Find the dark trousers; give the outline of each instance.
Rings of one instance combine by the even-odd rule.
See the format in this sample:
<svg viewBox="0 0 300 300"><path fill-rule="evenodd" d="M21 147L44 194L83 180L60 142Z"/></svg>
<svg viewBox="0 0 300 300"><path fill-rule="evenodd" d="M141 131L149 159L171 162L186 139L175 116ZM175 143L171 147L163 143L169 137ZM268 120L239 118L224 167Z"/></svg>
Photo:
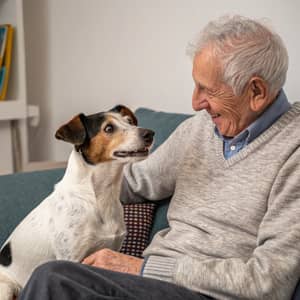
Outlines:
<svg viewBox="0 0 300 300"><path fill-rule="evenodd" d="M62 261L55 261L42 265L36 269L18 299L23 300L87 300L113 299L116 300L122 299L137 300L207 300L211 298L182 287L162 281L116 272L109 271L80 264Z"/></svg>

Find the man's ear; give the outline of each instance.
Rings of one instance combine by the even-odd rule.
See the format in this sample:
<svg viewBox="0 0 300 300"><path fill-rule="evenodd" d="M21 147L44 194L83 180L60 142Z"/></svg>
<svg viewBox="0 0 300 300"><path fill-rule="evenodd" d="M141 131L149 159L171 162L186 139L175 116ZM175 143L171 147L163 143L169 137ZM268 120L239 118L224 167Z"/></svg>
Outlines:
<svg viewBox="0 0 300 300"><path fill-rule="evenodd" d="M69 122L61 126L56 132L55 137L58 139L71 143L75 145L81 145L83 144L85 140L87 135L85 127L83 123L85 118L85 114L79 114L71 119Z"/></svg>
<svg viewBox="0 0 300 300"><path fill-rule="evenodd" d="M131 121L133 125L137 126L138 122L137 119L134 114L128 107L122 105L118 105L116 106L109 111L111 111L119 113L124 117L127 116Z"/></svg>
<svg viewBox="0 0 300 300"><path fill-rule="evenodd" d="M249 89L250 97L250 106L252 110L252 111L260 113L264 111L266 107L270 104L272 99L271 98L269 94L269 89L267 84L262 78L258 77L252 77L250 81Z"/></svg>

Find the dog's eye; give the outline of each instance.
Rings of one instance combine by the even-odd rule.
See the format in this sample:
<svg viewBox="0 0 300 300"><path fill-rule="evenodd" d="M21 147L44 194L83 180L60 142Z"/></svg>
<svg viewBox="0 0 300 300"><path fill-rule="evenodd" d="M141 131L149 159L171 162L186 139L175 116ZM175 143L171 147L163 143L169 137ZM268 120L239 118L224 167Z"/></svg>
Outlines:
<svg viewBox="0 0 300 300"><path fill-rule="evenodd" d="M105 126L104 131L107 133L111 133L115 130L114 129L113 125L109 124Z"/></svg>

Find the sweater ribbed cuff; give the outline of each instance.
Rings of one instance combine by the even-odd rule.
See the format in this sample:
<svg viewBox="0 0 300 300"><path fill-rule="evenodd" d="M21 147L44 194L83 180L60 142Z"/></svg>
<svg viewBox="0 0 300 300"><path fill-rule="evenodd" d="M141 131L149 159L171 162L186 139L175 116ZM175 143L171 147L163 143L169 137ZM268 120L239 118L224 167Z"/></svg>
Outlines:
<svg viewBox="0 0 300 300"><path fill-rule="evenodd" d="M161 280L165 281L172 282L174 277L174 272L175 268L176 260L175 258L156 256L149 256L146 261L143 267L143 270L142 275L145 277Z"/></svg>

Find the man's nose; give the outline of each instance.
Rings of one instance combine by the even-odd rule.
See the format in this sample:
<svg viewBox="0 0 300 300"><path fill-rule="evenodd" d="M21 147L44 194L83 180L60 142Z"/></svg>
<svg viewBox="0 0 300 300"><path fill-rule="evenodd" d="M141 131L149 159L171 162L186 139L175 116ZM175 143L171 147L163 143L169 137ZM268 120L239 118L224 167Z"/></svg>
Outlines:
<svg viewBox="0 0 300 300"><path fill-rule="evenodd" d="M199 102L198 105L198 110L201 110L206 109L210 106L209 105L207 101L201 101L203 102Z"/></svg>
<svg viewBox="0 0 300 300"><path fill-rule="evenodd" d="M199 110L205 109L209 107L209 104L207 100L207 96L205 92L201 91L199 88L195 87L192 98L193 104L193 108L198 111Z"/></svg>

